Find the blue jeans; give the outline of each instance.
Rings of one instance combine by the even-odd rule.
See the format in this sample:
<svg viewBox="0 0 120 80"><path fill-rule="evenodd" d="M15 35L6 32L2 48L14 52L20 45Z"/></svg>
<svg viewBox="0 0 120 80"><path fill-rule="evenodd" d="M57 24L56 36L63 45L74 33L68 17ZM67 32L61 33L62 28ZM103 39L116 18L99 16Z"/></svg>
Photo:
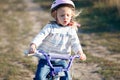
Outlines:
<svg viewBox="0 0 120 80"><path fill-rule="evenodd" d="M50 71L50 67L47 65L47 61L44 59L40 59L38 64L35 76L34 80L47 80L46 76L47 76ZM55 65L63 65L61 66L66 67L67 66L67 62L65 60L61 60L59 61L55 62L57 61L52 61L52 64ZM71 78L68 70L66 73L65 71L65 76L61 77L61 79L59 80L71 80Z"/></svg>

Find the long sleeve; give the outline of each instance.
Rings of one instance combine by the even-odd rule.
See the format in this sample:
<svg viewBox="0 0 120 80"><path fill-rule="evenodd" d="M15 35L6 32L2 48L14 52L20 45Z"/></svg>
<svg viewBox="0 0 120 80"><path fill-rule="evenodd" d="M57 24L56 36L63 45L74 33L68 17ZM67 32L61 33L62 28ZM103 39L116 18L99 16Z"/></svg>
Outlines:
<svg viewBox="0 0 120 80"><path fill-rule="evenodd" d="M75 29L74 31L73 29L73 35L71 41L71 48L75 54L76 53L79 52L77 51L83 52L80 42L78 36Z"/></svg>
<svg viewBox="0 0 120 80"><path fill-rule="evenodd" d="M31 43L37 44L36 45L37 48L42 42L49 33L50 33L51 29L51 24L47 24L39 33L32 41Z"/></svg>

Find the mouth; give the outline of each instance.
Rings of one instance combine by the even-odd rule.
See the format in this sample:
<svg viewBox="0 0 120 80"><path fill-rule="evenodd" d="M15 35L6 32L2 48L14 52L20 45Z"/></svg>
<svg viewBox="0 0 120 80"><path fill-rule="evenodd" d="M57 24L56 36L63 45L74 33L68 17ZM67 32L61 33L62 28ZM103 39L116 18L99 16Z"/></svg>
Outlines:
<svg viewBox="0 0 120 80"><path fill-rule="evenodd" d="M66 22L68 21L64 21L64 24L68 23Z"/></svg>

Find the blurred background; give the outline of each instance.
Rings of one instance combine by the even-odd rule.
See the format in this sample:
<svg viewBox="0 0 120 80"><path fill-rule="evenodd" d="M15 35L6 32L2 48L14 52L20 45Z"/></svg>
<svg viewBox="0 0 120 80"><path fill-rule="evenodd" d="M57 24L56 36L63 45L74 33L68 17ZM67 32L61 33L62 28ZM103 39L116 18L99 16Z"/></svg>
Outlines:
<svg viewBox="0 0 120 80"><path fill-rule="evenodd" d="M76 68L80 69L78 77L74 76L73 80L120 80L120 0L73 0L76 6L76 12L82 11L82 12L76 19L81 25L81 26L78 30L78 35L84 51L87 55L88 58L86 62L76 61L77 65L82 64ZM29 43L33 38L40 30L47 23L52 19L50 15L50 9L51 3L55 0L0 0L0 80L32 80L36 67L37 62L32 57L28 57L26 58L23 53L23 51L29 47ZM83 70L84 76L82 73L82 68L80 67L84 67L86 69L85 73ZM99 79L98 78L94 76L89 76L92 75L96 75L96 73L99 78ZM97 66L92 66L95 64ZM82 66L82 65L86 65L87 66Z"/></svg>

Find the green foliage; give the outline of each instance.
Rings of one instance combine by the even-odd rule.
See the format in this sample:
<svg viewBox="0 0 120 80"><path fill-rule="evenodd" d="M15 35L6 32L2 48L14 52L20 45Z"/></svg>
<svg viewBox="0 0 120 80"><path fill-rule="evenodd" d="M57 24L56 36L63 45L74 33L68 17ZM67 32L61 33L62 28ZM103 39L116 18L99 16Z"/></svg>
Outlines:
<svg viewBox="0 0 120 80"><path fill-rule="evenodd" d="M82 19L84 20L80 23L85 27L89 27L90 25L90 28L84 28L88 31L94 30L92 31L95 32L93 31L99 32L106 32L104 31L109 32L116 31L120 31L120 26L119 28L120 22L119 24L120 18L120 16L118 14L116 9L115 8L111 9L108 8L107 10L109 11L107 13L106 9L93 8L92 10L88 10L90 11L82 14L81 15L80 17L82 21Z"/></svg>
<svg viewBox="0 0 120 80"><path fill-rule="evenodd" d="M120 15L117 7L115 6L111 6L111 7L102 2L100 3L96 3L89 1L91 2L82 1L85 2L88 4L92 4L91 3L93 4L90 6L88 5L87 7L87 4L85 8L84 6L80 7L79 5L79 8L82 8L84 7L83 12L79 17L78 20L79 18L81 19L81 23L84 28L85 31L94 32L109 32L116 31L120 31L120 22L119 24L120 20ZM79 4L82 0L79 2L78 0L77 4ZM86 28L87 27L89 28Z"/></svg>
<svg viewBox="0 0 120 80"><path fill-rule="evenodd" d="M93 6L93 2L90 0L73 0L74 3L77 9L90 7Z"/></svg>

